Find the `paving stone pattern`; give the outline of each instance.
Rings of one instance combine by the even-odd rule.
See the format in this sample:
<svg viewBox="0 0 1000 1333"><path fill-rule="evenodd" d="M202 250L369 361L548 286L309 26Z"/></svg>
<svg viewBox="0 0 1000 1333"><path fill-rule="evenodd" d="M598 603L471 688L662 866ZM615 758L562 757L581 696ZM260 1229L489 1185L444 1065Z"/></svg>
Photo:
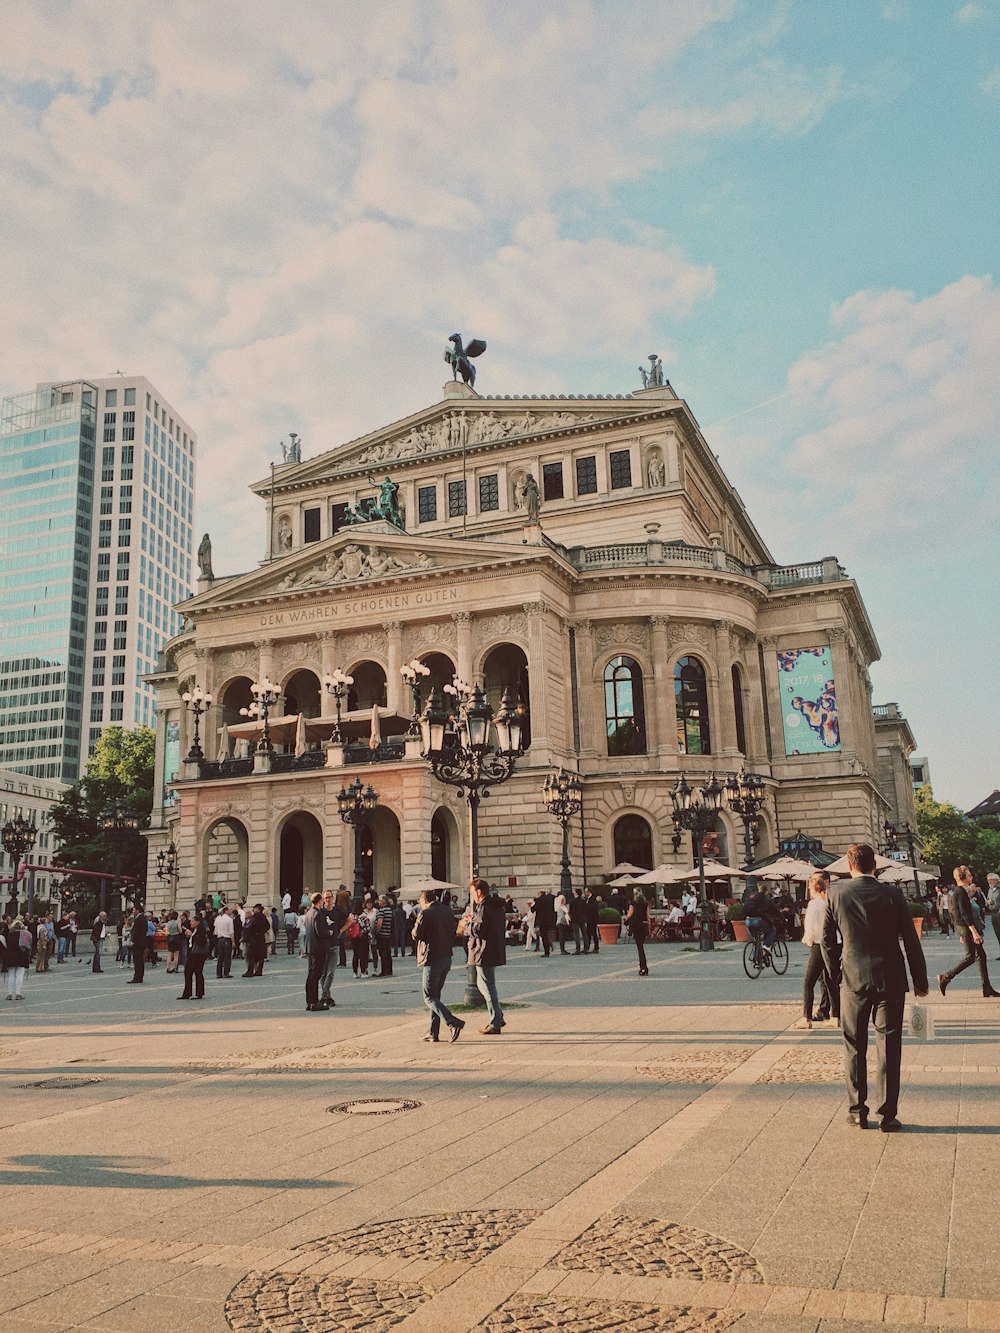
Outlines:
<svg viewBox="0 0 1000 1333"><path fill-rule="evenodd" d="M361 1280L315 1279L305 1275L274 1274L262 1279L257 1275L251 1275L236 1286L226 1304L226 1317L234 1333L337 1333L363 1330L367 1333L384 1333L401 1322L433 1296L433 1292L418 1286Z"/></svg>
<svg viewBox="0 0 1000 1333"><path fill-rule="evenodd" d="M828 1083L842 1082L844 1078L844 1060L842 1051L810 1051L797 1049L786 1054L758 1079L758 1083L781 1084Z"/></svg>
<svg viewBox="0 0 1000 1333"><path fill-rule="evenodd" d="M596 1333L627 1328L633 1333L711 1333L732 1327L742 1316L737 1313L658 1306L629 1302L600 1303L596 1301L524 1296L507 1302L480 1327L493 1333L539 1333L545 1330L558 1329L568 1333Z"/></svg>
<svg viewBox="0 0 1000 1333"><path fill-rule="evenodd" d="M300 1247L302 1252L324 1257L347 1256L354 1254L384 1255L423 1260L475 1261L506 1243L538 1216L535 1210L485 1210L432 1215L373 1224L318 1239Z"/></svg>
<svg viewBox="0 0 1000 1333"><path fill-rule="evenodd" d="M746 1252L709 1233L667 1221L642 1219L624 1215L610 1215L600 1219L557 1257L554 1263L560 1268L625 1274L699 1280L763 1282L763 1278L755 1260Z"/></svg>
<svg viewBox="0 0 1000 1333"><path fill-rule="evenodd" d="M742 1047L725 1049L716 1048L699 1051L689 1051L655 1060L636 1069L640 1075L674 1083L714 1083L724 1078L753 1055L755 1048Z"/></svg>

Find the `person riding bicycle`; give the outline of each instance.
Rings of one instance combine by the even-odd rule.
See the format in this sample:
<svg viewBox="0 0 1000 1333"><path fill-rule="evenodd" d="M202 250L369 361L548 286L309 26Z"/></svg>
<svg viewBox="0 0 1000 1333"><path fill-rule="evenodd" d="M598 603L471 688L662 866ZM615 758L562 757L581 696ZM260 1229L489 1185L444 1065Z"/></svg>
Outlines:
<svg viewBox="0 0 1000 1333"><path fill-rule="evenodd" d="M755 888L744 901L746 926L752 937L761 938L765 948L770 949L777 937L780 917L776 904L761 888Z"/></svg>

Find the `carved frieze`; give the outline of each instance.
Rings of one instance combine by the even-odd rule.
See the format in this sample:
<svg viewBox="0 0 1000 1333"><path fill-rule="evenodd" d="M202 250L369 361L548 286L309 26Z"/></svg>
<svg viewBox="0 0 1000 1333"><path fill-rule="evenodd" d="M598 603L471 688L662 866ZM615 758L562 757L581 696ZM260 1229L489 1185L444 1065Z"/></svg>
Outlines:
<svg viewBox="0 0 1000 1333"><path fill-rule="evenodd" d="M522 639L527 635L528 629L527 616L522 612L507 612L484 617L477 617L474 622L474 640L477 645L499 638Z"/></svg>
<svg viewBox="0 0 1000 1333"><path fill-rule="evenodd" d="M594 637L596 649L601 653L609 647L626 646L646 647L648 643L648 627L646 622L640 621L628 622L602 622L598 624Z"/></svg>
<svg viewBox="0 0 1000 1333"><path fill-rule="evenodd" d="M414 426L392 439L380 441L368 447L355 459L345 460L345 466L381 464L403 460L442 450L457 450L479 444L519 438L542 432L566 428L598 420L594 412L527 410L523 411L463 410L450 413L434 422Z"/></svg>
<svg viewBox="0 0 1000 1333"><path fill-rule="evenodd" d="M244 648L235 648L214 653L213 664L217 680L233 672L244 672L257 669L257 655Z"/></svg>
<svg viewBox="0 0 1000 1333"><path fill-rule="evenodd" d="M307 568L299 567L288 572L277 585L277 591L297 591L315 587L333 586L386 577L399 572L410 572L433 568L436 561L425 551L410 553L393 553L375 544L352 543L347 544L340 552L329 552L323 558Z"/></svg>
<svg viewBox="0 0 1000 1333"><path fill-rule="evenodd" d="M668 640L673 647L683 643L695 643L707 649L711 646L713 631L707 624L699 622L672 622L668 629Z"/></svg>
<svg viewBox="0 0 1000 1333"><path fill-rule="evenodd" d="M345 661L363 654L385 655L387 648L388 636L384 630L368 630L340 636L338 642L338 652Z"/></svg>
<svg viewBox="0 0 1000 1333"><path fill-rule="evenodd" d="M321 796L303 795L269 801L269 810L272 814L280 816L293 809L303 809L315 812L322 812L325 808L325 802Z"/></svg>

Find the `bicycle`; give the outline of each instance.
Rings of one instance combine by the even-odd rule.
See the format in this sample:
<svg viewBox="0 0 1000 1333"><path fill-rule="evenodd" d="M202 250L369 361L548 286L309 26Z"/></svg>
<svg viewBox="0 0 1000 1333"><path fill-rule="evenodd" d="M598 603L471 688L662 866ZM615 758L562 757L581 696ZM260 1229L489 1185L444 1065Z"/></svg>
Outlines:
<svg viewBox="0 0 1000 1333"><path fill-rule="evenodd" d="M753 980L757 979L766 967L771 967L775 974L782 975L786 972L789 960L787 947L780 935L777 936L770 947L765 946L760 935L756 933L745 945L743 953L743 965L747 976Z"/></svg>

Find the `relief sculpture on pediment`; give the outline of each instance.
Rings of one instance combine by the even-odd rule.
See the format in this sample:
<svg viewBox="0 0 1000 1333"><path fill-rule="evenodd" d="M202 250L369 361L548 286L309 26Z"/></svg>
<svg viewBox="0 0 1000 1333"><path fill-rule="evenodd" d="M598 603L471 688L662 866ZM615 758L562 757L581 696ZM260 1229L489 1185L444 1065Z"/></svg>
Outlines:
<svg viewBox="0 0 1000 1333"><path fill-rule="evenodd" d="M409 572L432 568L435 562L427 552L397 555L375 545L365 548L356 543L348 543L340 553L330 552L320 561L306 569L299 568L288 572L278 585L277 591L297 591L315 587L323 587L385 577L398 572Z"/></svg>

